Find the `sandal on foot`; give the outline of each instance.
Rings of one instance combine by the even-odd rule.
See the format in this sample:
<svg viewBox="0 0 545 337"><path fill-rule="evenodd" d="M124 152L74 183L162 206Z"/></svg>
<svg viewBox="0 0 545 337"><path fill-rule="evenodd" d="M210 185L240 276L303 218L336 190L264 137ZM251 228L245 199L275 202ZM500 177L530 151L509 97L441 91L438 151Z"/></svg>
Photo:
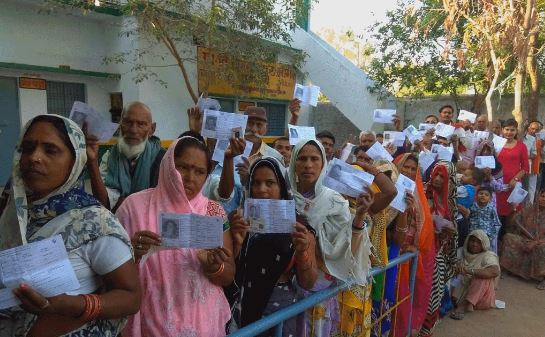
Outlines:
<svg viewBox="0 0 545 337"><path fill-rule="evenodd" d="M448 316L452 319L457 320L463 320L465 316L465 313L463 312L453 312Z"/></svg>
<svg viewBox="0 0 545 337"><path fill-rule="evenodd" d="M536 287L538 290L545 290L545 280L544 280L540 282Z"/></svg>

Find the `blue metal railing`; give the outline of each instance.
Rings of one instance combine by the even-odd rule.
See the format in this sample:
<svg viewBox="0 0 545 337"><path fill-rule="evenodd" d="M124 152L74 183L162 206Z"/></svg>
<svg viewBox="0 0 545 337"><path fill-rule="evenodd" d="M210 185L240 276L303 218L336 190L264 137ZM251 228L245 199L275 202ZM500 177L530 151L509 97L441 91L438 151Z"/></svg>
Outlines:
<svg viewBox="0 0 545 337"><path fill-rule="evenodd" d="M282 332L283 322L332 297L337 295L338 293L351 287L354 282L347 282L342 284L336 285L315 293L310 296L300 300L293 304L236 331L229 335L229 337L253 337L274 327L276 337L282 337ZM417 265L418 253L405 253L389 262L385 267L379 268L372 268L370 274L371 278L402 263L412 260L410 272L410 298L411 308L408 320L408 335L410 335L411 329L412 306Z"/></svg>

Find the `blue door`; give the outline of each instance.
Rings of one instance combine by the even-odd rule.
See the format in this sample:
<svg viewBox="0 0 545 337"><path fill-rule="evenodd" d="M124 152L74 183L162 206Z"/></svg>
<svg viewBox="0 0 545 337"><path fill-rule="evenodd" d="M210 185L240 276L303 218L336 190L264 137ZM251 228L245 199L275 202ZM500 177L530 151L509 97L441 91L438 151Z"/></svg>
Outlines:
<svg viewBox="0 0 545 337"><path fill-rule="evenodd" d="M0 77L0 186L4 186L10 176L12 164L13 155L19 135L20 129L20 120L18 100L18 94L17 79L8 77Z"/></svg>

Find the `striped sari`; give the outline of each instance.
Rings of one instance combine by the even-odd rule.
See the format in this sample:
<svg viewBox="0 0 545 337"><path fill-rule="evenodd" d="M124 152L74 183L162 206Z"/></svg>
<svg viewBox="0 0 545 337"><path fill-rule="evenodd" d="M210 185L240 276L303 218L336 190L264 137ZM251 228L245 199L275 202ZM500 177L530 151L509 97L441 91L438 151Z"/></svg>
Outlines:
<svg viewBox="0 0 545 337"><path fill-rule="evenodd" d="M456 253L457 233L451 233L444 230L438 233L436 231L435 243L436 253L433 274L431 294L429 300L426 317L418 335L420 337L432 336L436 324L439 318L439 310L443 296L445 292L445 287L450 278L454 275L454 268L457 260ZM453 163L445 161L438 161L433 168L431 174L427 187L429 196L431 196L431 212L444 218L451 221L455 219L457 193L456 182L456 169ZM438 191L432 188L432 183L435 177L440 174L443 175L444 180L442 190Z"/></svg>

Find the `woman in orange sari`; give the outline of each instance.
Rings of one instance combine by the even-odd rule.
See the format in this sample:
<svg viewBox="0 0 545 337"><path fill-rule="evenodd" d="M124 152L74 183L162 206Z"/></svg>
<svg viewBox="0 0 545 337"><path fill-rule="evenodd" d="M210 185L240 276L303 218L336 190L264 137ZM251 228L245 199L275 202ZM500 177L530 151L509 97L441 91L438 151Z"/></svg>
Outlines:
<svg viewBox="0 0 545 337"><path fill-rule="evenodd" d="M409 210L409 217L412 217L412 221L408 221L409 227L405 237L405 241L401 248L401 253L419 251L412 309L411 330L414 334L419 330L424 320L431 290L435 255L434 246L434 231L432 217L426 197L418 162L418 157L411 153L405 153L397 157L394 161L400 173L416 182L415 201L415 207ZM397 309L394 321L395 329L394 337L406 336L409 328L409 314L411 309L410 300L405 300ZM398 293L397 298L398 302L410 294L409 284L410 262L401 264L398 275Z"/></svg>

